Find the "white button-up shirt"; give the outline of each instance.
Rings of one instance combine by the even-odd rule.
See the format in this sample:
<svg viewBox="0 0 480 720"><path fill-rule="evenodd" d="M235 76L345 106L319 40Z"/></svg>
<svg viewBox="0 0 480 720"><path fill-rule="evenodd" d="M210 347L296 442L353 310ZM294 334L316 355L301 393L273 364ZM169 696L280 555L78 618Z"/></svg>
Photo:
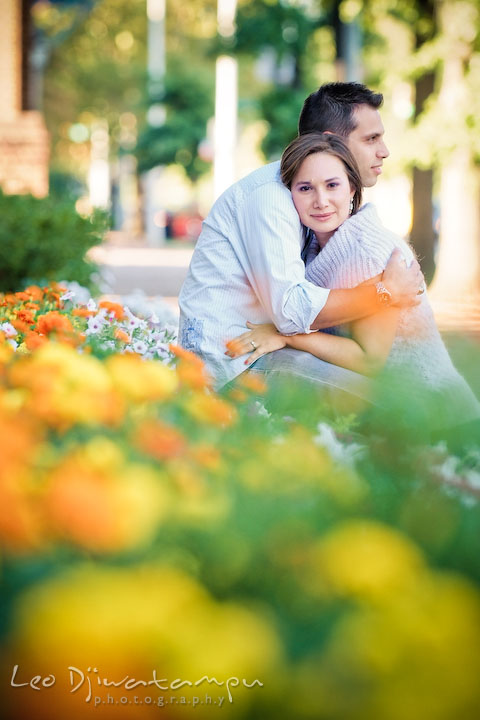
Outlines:
<svg viewBox="0 0 480 720"><path fill-rule="evenodd" d="M289 191L280 180L280 163L276 162L260 168L232 186L218 198L204 222L179 299L180 313L179 342L185 348L199 354L220 387L245 370L245 356L233 359L225 355L225 343L246 331L246 320L256 323L273 322L279 331L285 334L309 333L312 323L327 301L329 291L305 280L305 268L301 255L304 239L303 230Z"/></svg>

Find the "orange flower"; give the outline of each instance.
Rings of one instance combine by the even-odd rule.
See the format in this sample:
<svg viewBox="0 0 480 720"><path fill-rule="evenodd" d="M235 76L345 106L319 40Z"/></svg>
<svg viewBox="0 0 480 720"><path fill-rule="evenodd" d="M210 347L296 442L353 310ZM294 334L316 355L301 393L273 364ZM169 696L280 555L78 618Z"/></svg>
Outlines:
<svg viewBox="0 0 480 720"><path fill-rule="evenodd" d="M25 339L25 345L29 351L33 351L41 346L47 342L46 336L40 335L33 331L31 331L26 334Z"/></svg>
<svg viewBox="0 0 480 720"><path fill-rule="evenodd" d="M263 378L257 373L247 371L241 374L237 379L237 384L244 388L244 389L252 391L252 392L264 394L268 389L266 384Z"/></svg>
<svg viewBox="0 0 480 720"><path fill-rule="evenodd" d="M73 328L68 317L56 311L50 311L45 314L40 316L37 321L37 332L48 335L50 332L73 333Z"/></svg>
<svg viewBox="0 0 480 720"><path fill-rule="evenodd" d="M25 292L29 294L30 297L34 300L42 300L44 295L43 291L39 286L35 285L31 285L25 289Z"/></svg>
<svg viewBox="0 0 480 720"><path fill-rule="evenodd" d="M220 466L221 458L221 454L215 447L208 445L199 445L191 449L190 454L193 459L200 465L209 470L217 470Z"/></svg>
<svg viewBox="0 0 480 720"><path fill-rule="evenodd" d="M17 300L22 300L26 301L30 300L30 296L27 292L21 291L15 293L15 296Z"/></svg>
<svg viewBox="0 0 480 720"><path fill-rule="evenodd" d="M15 305L17 302L17 298L15 294L11 293L8 293L4 295L4 299L3 300L2 305L7 305L11 304Z"/></svg>
<svg viewBox="0 0 480 720"><path fill-rule="evenodd" d="M210 377L206 371L203 365L195 365L189 362L182 361L177 365L176 370L177 376L181 383L193 389L198 390L211 386L212 382Z"/></svg>
<svg viewBox="0 0 480 720"><path fill-rule="evenodd" d="M130 343L131 341L129 336L125 331L118 328L115 331L114 335L115 339L117 339L126 343Z"/></svg>
<svg viewBox="0 0 480 720"><path fill-rule="evenodd" d="M236 419L236 409L228 403L212 394L196 393L189 401L187 405L188 412L197 420L201 422L207 422L224 427L233 424Z"/></svg>
<svg viewBox="0 0 480 720"><path fill-rule="evenodd" d="M24 310L19 310L17 313L17 318L22 321L30 325L32 325L35 323L35 319L34 314L30 311L26 309L22 309Z"/></svg>
<svg viewBox="0 0 480 720"><path fill-rule="evenodd" d="M74 316L81 317L90 317L94 315L96 311L90 310L89 311L87 307L79 307L71 310L71 314Z"/></svg>
<svg viewBox="0 0 480 720"><path fill-rule="evenodd" d="M30 330L30 325L24 321L20 319L16 318L11 319L11 323L15 328L18 332L24 333Z"/></svg>
<svg viewBox="0 0 480 720"><path fill-rule="evenodd" d="M97 551L114 549L117 541L116 530L115 508L112 502L113 480L100 471L90 468L73 456L64 460L54 471L51 476L45 504L45 510L53 530L60 535L64 535L79 544Z"/></svg>
<svg viewBox="0 0 480 720"><path fill-rule="evenodd" d="M170 344L169 348L173 354L179 358L179 362L176 369L179 380L184 384L195 389L201 389L211 385L212 381L208 373L205 368L203 361L195 354L179 346Z"/></svg>
<svg viewBox="0 0 480 720"><path fill-rule="evenodd" d="M163 460L178 456L184 452L185 446L185 440L182 434L176 429L158 420L148 420L140 424L136 431L134 441L138 448L149 455L158 459Z"/></svg>
<svg viewBox="0 0 480 720"><path fill-rule="evenodd" d="M32 484L29 463L37 445L42 439L42 432L29 414L4 412L0 411L0 448L2 460L0 467L0 544L5 545L12 550L30 549L36 545L39 538L37 517L38 511L36 499L31 491Z"/></svg>
<svg viewBox="0 0 480 720"><path fill-rule="evenodd" d="M230 340L225 343L226 348L235 356L238 354L240 355L244 353L240 351L242 350L242 344L237 338L233 338L235 339Z"/></svg>
<svg viewBox="0 0 480 720"><path fill-rule="evenodd" d="M233 388L229 393L229 399L237 403L241 403L245 402L248 398L247 394L244 391L237 388Z"/></svg>
<svg viewBox="0 0 480 720"><path fill-rule="evenodd" d="M118 320L122 320L125 316L124 310L122 306L117 303L104 300L99 303L99 308L104 308L113 313Z"/></svg>
<svg viewBox="0 0 480 720"><path fill-rule="evenodd" d="M196 365L203 365L203 361L194 353L179 346L170 343L169 347L170 351L176 356L189 362Z"/></svg>

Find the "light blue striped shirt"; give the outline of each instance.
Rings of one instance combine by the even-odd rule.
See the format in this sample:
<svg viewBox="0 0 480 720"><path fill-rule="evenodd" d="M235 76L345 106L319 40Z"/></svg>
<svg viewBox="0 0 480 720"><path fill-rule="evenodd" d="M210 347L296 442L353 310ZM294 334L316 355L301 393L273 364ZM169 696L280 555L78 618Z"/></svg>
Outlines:
<svg viewBox="0 0 480 720"><path fill-rule="evenodd" d="M199 355L220 387L245 370L245 357L231 359L225 355L225 343L246 331L246 320L256 323L273 322L281 333L290 334L310 332L310 326L327 301L329 291L305 280L305 267L301 257L303 231L289 191L281 182L279 173L280 163L276 162L262 167L233 185L218 198L204 222L179 299L180 313L179 341L181 345Z"/></svg>

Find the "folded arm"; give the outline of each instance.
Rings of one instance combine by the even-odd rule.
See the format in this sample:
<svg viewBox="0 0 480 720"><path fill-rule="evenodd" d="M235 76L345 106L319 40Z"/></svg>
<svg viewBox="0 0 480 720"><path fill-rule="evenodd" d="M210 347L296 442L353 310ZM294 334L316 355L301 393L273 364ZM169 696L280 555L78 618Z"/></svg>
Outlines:
<svg viewBox="0 0 480 720"><path fill-rule="evenodd" d="M227 354L233 358L250 352L245 364L251 364L262 355L285 347L289 347L309 353L328 362L365 375L375 375L384 365L388 357L397 329L399 309L391 307L379 311L373 315L353 322L351 326L352 338L348 338L320 332L287 336L278 332L273 324L254 325L248 322L246 325L251 329L228 344ZM379 278L372 278L368 284L375 283Z"/></svg>

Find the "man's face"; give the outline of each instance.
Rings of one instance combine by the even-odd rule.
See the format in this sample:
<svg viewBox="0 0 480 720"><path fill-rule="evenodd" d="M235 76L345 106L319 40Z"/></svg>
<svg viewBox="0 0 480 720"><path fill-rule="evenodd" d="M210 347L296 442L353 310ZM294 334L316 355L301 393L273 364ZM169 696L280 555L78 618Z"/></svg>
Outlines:
<svg viewBox="0 0 480 720"><path fill-rule="evenodd" d="M347 143L358 164L363 187L373 187L382 171L383 160L390 154L383 140L384 130L379 111L365 104L356 107L354 111L354 119L356 127L347 138Z"/></svg>

